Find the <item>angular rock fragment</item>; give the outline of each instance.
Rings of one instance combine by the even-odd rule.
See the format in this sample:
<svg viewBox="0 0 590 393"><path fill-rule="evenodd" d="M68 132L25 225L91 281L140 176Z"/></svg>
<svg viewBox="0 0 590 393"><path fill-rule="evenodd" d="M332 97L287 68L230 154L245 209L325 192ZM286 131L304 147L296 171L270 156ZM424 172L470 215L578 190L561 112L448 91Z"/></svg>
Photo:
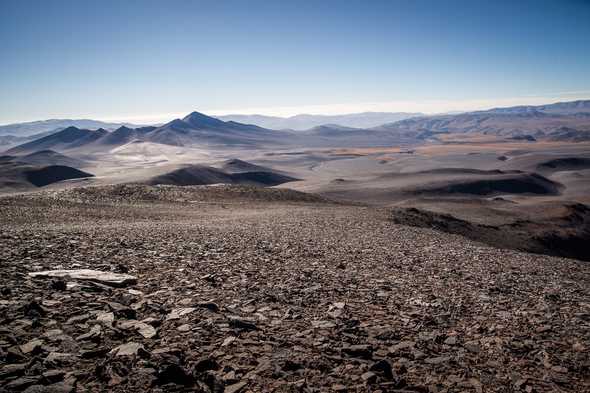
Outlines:
<svg viewBox="0 0 590 393"><path fill-rule="evenodd" d="M315 320L317 321L312 321L312 326L315 328L322 329L326 329L333 328L337 325L336 324L330 321L320 320Z"/></svg>
<svg viewBox="0 0 590 393"><path fill-rule="evenodd" d="M54 352L50 352L44 360L45 367L51 368L56 367L60 367L66 365L73 364L76 360L76 356L72 354L66 353Z"/></svg>
<svg viewBox="0 0 590 393"><path fill-rule="evenodd" d="M242 381L231 385L226 386L224 390L224 393L239 393L244 388L247 386L247 383Z"/></svg>
<svg viewBox="0 0 590 393"><path fill-rule="evenodd" d="M177 364L173 363L169 363L160 366L157 375L157 384L160 385L171 383L179 385L191 385L193 382L193 378L191 374L186 372L182 367Z"/></svg>
<svg viewBox="0 0 590 393"><path fill-rule="evenodd" d="M235 317L229 317L229 324L231 328L248 331L257 329L257 327L253 322L243 318L233 316Z"/></svg>
<svg viewBox="0 0 590 393"><path fill-rule="evenodd" d="M369 384L375 383L377 379L377 375L374 373L370 371L369 371L362 374L361 377L362 380Z"/></svg>
<svg viewBox="0 0 590 393"><path fill-rule="evenodd" d="M85 280L99 283L114 287L123 287L137 283L137 278L134 276L126 274L114 273L88 269L74 269L72 270L51 270L27 273L30 277L49 278L67 278L79 280Z"/></svg>
<svg viewBox="0 0 590 393"><path fill-rule="evenodd" d="M43 377L37 375L35 376L24 376L14 380L5 385L5 388L10 392L23 390L30 386L38 383Z"/></svg>
<svg viewBox="0 0 590 393"><path fill-rule="evenodd" d="M27 369L28 364L27 363L24 363L20 364L8 364L0 368L0 380L3 380L7 378L24 374Z"/></svg>
<svg viewBox="0 0 590 393"><path fill-rule="evenodd" d="M197 308L189 307L183 307L179 308L176 308L171 311L166 318L167 322L169 320L174 320L179 319L183 316L191 313L195 311L196 309Z"/></svg>
<svg viewBox="0 0 590 393"><path fill-rule="evenodd" d="M25 354L31 353L39 349L43 345L43 341L38 339L34 339L20 346L20 350Z"/></svg>
<svg viewBox="0 0 590 393"><path fill-rule="evenodd" d="M115 316L113 312L98 312L96 316L96 320L109 326L111 326L115 319Z"/></svg>
<svg viewBox="0 0 590 393"><path fill-rule="evenodd" d="M129 329L136 330L139 334L148 339L156 336L157 332L155 328L143 322L132 320L128 321L121 321L118 326L123 329Z"/></svg>
<svg viewBox="0 0 590 393"><path fill-rule="evenodd" d="M89 332L88 332L77 337L78 342L79 341L88 340L93 340L99 338L102 334L102 329L100 325L94 325Z"/></svg>
<svg viewBox="0 0 590 393"><path fill-rule="evenodd" d="M111 350L110 353L115 356L131 356L148 357L149 353L144 348L142 344L133 342L128 342L130 343L123 344Z"/></svg>
<svg viewBox="0 0 590 393"><path fill-rule="evenodd" d="M342 347L342 353L343 353L351 357L366 359L371 359L373 355L372 348L368 345L349 345Z"/></svg>

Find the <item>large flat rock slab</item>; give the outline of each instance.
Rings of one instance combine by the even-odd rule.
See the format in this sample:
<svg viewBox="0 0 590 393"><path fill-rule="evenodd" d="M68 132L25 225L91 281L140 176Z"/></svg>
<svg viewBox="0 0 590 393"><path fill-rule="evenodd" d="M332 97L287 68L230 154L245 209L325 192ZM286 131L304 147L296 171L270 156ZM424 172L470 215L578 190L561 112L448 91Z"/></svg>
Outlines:
<svg viewBox="0 0 590 393"><path fill-rule="evenodd" d="M73 270L52 270L28 273L29 277L46 278L67 278L81 280L91 281L115 287L123 287L137 283L137 277L130 275L87 269L75 269Z"/></svg>

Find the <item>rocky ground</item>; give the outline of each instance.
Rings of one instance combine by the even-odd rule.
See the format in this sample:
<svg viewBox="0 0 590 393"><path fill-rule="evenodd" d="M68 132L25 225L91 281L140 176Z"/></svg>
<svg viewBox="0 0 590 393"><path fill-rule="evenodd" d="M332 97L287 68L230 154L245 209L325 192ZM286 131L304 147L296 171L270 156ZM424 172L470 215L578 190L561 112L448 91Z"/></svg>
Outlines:
<svg viewBox="0 0 590 393"><path fill-rule="evenodd" d="M321 392L325 391L420 392L590 392L590 266L587 262L497 249L455 235L395 224L390 210L331 203L323 199L286 190L264 190L245 187L189 187L111 186L0 197L0 389L7 391L49 392L157 391L166 392ZM134 276L123 283L102 283L81 278L56 278L28 274L53 269L90 269Z"/></svg>

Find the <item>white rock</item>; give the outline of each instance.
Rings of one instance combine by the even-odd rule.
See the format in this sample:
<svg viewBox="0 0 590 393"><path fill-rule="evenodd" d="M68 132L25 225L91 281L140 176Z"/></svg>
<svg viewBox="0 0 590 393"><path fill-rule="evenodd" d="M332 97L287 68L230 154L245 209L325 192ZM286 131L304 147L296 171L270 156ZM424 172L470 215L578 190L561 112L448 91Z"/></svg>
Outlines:
<svg viewBox="0 0 590 393"><path fill-rule="evenodd" d="M115 287L122 287L137 283L137 277L126 274L122 274L88 269L76 269L74 270L52 270L28 273L29 277L52 278L68 278L80 280L84 280L96 282Z"/></svg>

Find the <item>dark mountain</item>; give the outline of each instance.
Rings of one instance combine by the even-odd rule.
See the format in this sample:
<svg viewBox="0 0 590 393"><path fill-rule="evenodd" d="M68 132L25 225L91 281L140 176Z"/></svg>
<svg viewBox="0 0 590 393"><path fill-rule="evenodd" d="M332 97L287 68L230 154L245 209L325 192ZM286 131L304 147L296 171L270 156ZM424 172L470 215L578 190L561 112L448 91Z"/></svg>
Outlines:
<svg viewBox="0 0 590 393"><path fill-rule="evenodd" d="M195 111L186 116L182 120L193 128L196 129L217 129L226 127L226 123L223 121L213 117L211 117Z"/></svg>
<svg viewBox="0 0 590 393"><path fill-rule="evenodd" d="M125 126L121 126L121 127L105 135L99 139L95 143L96 145L115 146L119 146L130 142L136 140L141 140L145 135L151 131L157 128L155 127L145 127L137 128L133 129Z"/></svg>
<svg viewBox="0 0 590 393"><path fill-rule="evenodd" d="M237 146L256 146L266 144L282 144L287 133L265 129L257 126L243 124L231 121L225 122L194 111L183 119L176 119L159 127L153 127L131 128L123 126L112 132L101 129L94 131L71 127L47 136L15 147L7 151L8 154L22 154L44 149L51 149L61 151L77 150L81 152L90 152L103 151L137 140L179 146L210 145Z"/></svg>
<svg viewBox="0 0 590 393"><path fill-rule="evenodd" d="M270 143L280 143L284 133L272 130L265 129L257 126L238 123L231 121L226 122L197 112L194 112L182 119L176 119L145 134L142 138L147 141L179 146L188 146L202 144L217 144L229 146L235 146L242 145L251 146Z"/></svg>
<svg viewBox="0 0 590 393"><path fill-rule="evenodd" d="M8 154L24 154L49 149L63 151L76 149L92 143L110 133L102 128L95 131L75 128L77 127L69 127L59 132L32 141L15 147L7 151Z"/></svg>
<svg viewBox="0 0 590 393"><path fill-rule="evenodd" d="M230 120L248 124L254 124L264 128L282 130L280 129L303 130L308 130L314 127L330 124L335 124L346 127L359 128L369 128L396 121L412 117L423 116L421 113L411 113L365 112L363 113L358 113L339 115L314 115L302 114L290 117L279 117L259 115L232 115L220 116L219 118L226 121Z"/></svg>

